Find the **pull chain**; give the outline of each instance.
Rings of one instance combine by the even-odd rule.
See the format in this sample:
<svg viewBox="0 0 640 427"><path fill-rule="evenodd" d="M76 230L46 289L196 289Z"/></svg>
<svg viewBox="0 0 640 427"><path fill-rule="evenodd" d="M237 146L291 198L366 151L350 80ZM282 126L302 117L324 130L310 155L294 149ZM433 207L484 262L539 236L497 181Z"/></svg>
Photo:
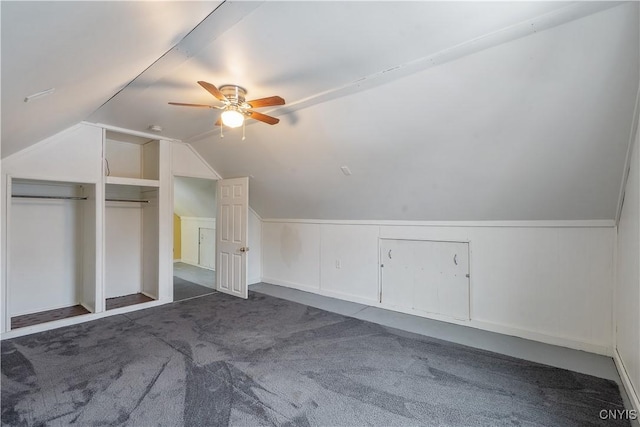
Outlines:
<svg viewBox="0 0 640 427"><path fill-rule="evenodd" d="M221 122L220 127L220 138L224 138L223 131L223 126Z"/></svg>
<svg viewBox="0 0 640 427"><path fill-rule="evenodd" d="M243 123L243 132L242 139L244 142L245 138L245 126L246 120L244 120Z"/></svg>

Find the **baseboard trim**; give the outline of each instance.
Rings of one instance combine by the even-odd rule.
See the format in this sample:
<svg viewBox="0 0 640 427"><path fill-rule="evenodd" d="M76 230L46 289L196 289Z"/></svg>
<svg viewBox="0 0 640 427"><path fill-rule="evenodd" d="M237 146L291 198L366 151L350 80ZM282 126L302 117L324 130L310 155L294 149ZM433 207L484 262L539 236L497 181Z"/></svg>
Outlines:
<svg viewBox="0 0 640 427"><path fill-rule="evenodd" d="M502 324L472 319L468 323L469 326L488 331L544 343L547 344L579 350L606 356L612 357L612 348L606 345L587 342L565 337L551 335L520 328L516 328Z"/></svg>
<svg viewBox="0 0 640 427"><path fill-rule="evenodd" d="M640 397L635 389L627 370L621 357L616 347L613 352L613 359L618 372L622 381L624 387L631 403L634 409L640 413Z"/></svg>
<svg viewBox="0 0 640 427"><path fill-rule="evenodd" d="M189 265L204 269L212 271L215 271L215 268L206 267L193 262L192 261L180 260L179 262ZM175 260L174 263L176 262Z"/></svg>
<svg viewBox="0 0 640 427"><path fill-rule="evenodd" d="M116 315L167 304L173 302L169 300L158 300L148 302L97 313L91 313L73 317L26 327L5 332L0 335L0 341L7 339L15 338L41 332L78 324Z"/></svg>
<svg viewBox="0 0 640 427"><path fill-rule="evenodd" d="M54 306L43 308L35 311L31 311L19 313L11 313L9 316L10 318L40 313L46 311L55 310L72 307L72 306L79 305L83 306L86 309L91 312L95 311L90 309L83 303L79 302L74 302L76 303L71 303Z"/></svg>
<svg viewBox="0 0 640 427"><path fill-rule="evenodd" d="M308 292L317 293L319 290L319 288L304 285L292 282L285 281L269 277L262 277L261 281L270 284L286 287Z"/></svg>
<svg viewBox="0 0 640 427"><path fill-rule="evenodd" d="M374 306L377 302L373 299L369 299L348 294L325 290L320 288L310 287L295 283L289 282L263 276L262 281L266 283L295 289L331 298L362 304L370 306Z"/></svg>
<svg viewBox="0 0 640 427"><path fill-rule="evenodd" d="M318 287L313 287L291 282L281 280L270 277L263 277L262 281L269 284L291 288L324 296L362 304L374 307L430 319L474 328L544 343L588 352L612 357L612 349L606 345L584 342L570 338L554 336L501 324L471 319L472 320L460 320L441 315L422 312L408 309L406 310L384 304L374 300L333 292L323 290Z"/></svg>

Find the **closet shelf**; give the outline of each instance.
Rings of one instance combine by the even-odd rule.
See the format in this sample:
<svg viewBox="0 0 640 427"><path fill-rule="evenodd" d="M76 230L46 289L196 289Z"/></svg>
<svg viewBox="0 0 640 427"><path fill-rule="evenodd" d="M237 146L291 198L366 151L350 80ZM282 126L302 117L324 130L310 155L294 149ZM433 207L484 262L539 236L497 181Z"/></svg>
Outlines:
<svg viewBox="0 0 640 427"><path fill-rule="evenodd" d="M111 176L106 176L104 181L108 184L127 185L133 186L156 187L160 186L159 180L153 180L136 178L132 178Z"/></svg>

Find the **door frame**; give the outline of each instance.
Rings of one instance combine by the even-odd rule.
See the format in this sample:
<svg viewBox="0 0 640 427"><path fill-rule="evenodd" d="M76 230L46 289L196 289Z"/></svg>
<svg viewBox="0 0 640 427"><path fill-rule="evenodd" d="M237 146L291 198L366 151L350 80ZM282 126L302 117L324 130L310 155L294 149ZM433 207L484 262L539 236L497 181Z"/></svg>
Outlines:
<svg viewBox="0 0 640 427"><path fill-rule="evenodd" d="M216 182L223 178L219 176L205 176L197 174L177 173L172 172L171 176L170 195L170 201L171 217L172 219L175 212L175 178L197 178ZM169 267L171 284L168 292L170 301L174 302L173 288L174 266L173 256ZM172 249L174 246L174 225L172 220L171 222L170 242ZM217 246L216 248L216 260L217 258ZM217 229L217 223L216 225L216 231Z"/></svg>

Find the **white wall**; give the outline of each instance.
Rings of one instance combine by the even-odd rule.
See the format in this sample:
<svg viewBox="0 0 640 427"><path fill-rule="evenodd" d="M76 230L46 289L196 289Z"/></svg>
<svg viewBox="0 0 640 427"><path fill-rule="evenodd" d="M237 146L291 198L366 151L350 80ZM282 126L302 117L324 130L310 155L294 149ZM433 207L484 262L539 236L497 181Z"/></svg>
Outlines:
<svg viewBox="0 0 640 427"><path fill-rule="evenodd" d="M617 246L617 276L615 294L615 335L616 350L614 357L631 401L635 403L636 409L640 411L640 262L640 167L639 144L637 139L632 153L629 176L626 186L624 203L618 227Z"/></svg>
<svg viewBox="0 0 640 427"><path fill-rule="evenodd" d="M188 177L175 176L174 180L174 213L181 217L190 217L215 218L216 214L216 190L217 180Z"/></svg>
<svg viewBox="0 0 640 427"><path fill-rule="evenodd" d="M102 129L88 125L77 125L2 160L2 184L0 188L2 208L2 284L1 295L3 315L0 324L0 330L5 331L9 328L9 316L24 312L31 312L46 308L74 304L78 301L76 294L77 286L63 285L65 278L78 277L77 263L84 256L96 256L92 263L85 259L85 266L91 266L90 270L81 271L82 290L90 306L96 303L98 284L102 279L102 246L98 245L77 256L69 252L78 249L79 245L59 245L71 231L69 221L76 222L76 212L69 203L51 202L50 215L30 217L34 204L17 204L15 213L10 205L11 195L7 193L8 177L51 181L96 184L89 200L83 204L94 203L92 219L84 222L85 231L89 229L93 222L94 236L86 236L85 243L102 242L103 191L102 186ZM31 270L58 272L56 281L44 280L41 287L50 282L48 287L36 290L12 287L16 282L6 274L13 266L18 273L22 267ZM25 240L12 241L7 231L7 225L21 234L28 233ZM44 245L32 248L28 257L29 249L22 246L27 245L32 237L32 242L44 241ZM7 307L8 295L12 290L11 307ZM24 224L27 218L34 220L29 224ZM16 221L8 225L9 217ZM17 245L10 248L6 245Z"/></svg>
<svg viewBox="0 0 640 427"><path fill-rule="evenodd" d="M250 249L248 255L248 264L247 285L261 282L262 270L262 249L261 245L262 237L262 222L260 217L251 209L249 209L248 220L248 245Z"/></svg>
<svg viewBox="0 0 640 427"><path fill-rule="evenodd" d="M9 293L9 315L14 316L74 305L80 302L82 293L81 280L83 248L80 243L82 231L81 222L81 202L58 200L17 200L13 201L11 210L12 222L9 230L10 240L8 248L10 267L8 273Z"/></svg>
<svg viewBox="0 0 640 427"><path fill-rule="evenodd" d="M181 217L181 261L190 264L195 265L199 265L199 229L202 228L216 229L216 218L185 217Z"/></svg>
<svg viewBox="0 0 640 427"><path fill-rule="evenodd" d="M439 240L469 242L470 253L471 320L463 324L485 329L609 355L612 347L611 336L614 228L609 226L596 227L506 226L447 226L364 224L329 222L264 220L263 225L263 281L372 305L379 305L377 298L379 287L378 238ZM341 268L336 268L336 259L341 259Z"/></svg>
<svg viewBox="0 0 640 427"><path fill-rule="evenodd" d="M105 298L110 298L139 293L142 289L142 224L142 206L137 203L107 202L105 212Z"/></svg>
<svg viewBox="0 0 640 427"><path fill-rule="evenodd" d="M172 170L173 176L179 176L212 179L221 179L221 177L207 162L203 160L197 152L193 149L191 145L184 143L175 142L171 144Z"/></svg>

